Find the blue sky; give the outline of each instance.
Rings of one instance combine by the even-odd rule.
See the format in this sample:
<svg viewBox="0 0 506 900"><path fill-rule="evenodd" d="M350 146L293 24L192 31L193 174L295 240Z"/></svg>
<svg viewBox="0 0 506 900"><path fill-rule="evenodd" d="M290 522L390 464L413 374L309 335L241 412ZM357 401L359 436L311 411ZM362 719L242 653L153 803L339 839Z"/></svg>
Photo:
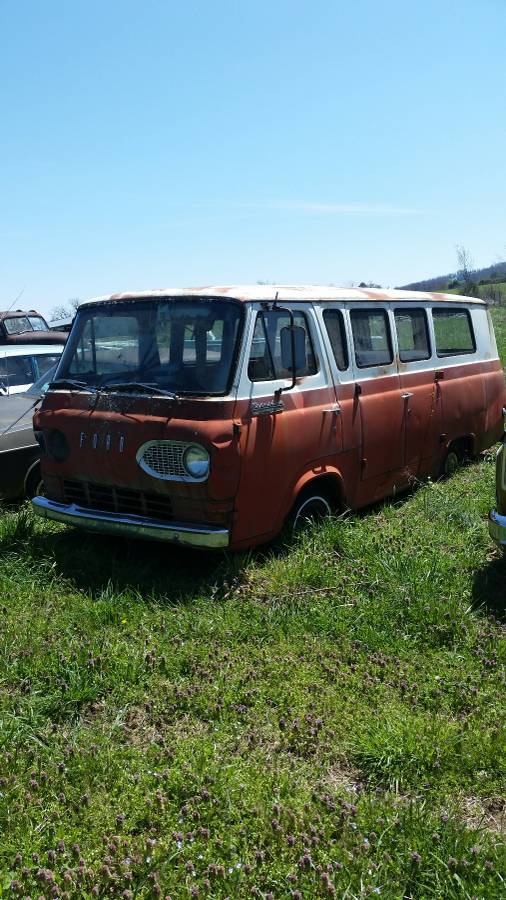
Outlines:
<svg viewBox="0 0 506 900"><path fill-rule="evenodd" d="M392 285L456 268L455 244L465 245L480 266L506 256L506 63L505 58L506 0L353 0L298 0L187 2L112 0L0 0L0 309L25 289L18 305L48 310L74 296L87 297L118 290L262 280L345 284L373 280Z"/></svg>

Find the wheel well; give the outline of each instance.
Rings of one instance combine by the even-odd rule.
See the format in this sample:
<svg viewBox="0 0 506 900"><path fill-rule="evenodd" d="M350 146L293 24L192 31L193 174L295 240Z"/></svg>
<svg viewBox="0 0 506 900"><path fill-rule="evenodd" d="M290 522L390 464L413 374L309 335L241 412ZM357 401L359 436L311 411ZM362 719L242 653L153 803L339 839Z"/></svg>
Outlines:
<svg viewBox="0 0 506 900"><path fill-rule="evenodd" d="M456 452L460 460L473 455L474 453L474 437L470 435L453 440L448 447L447 454L451 452Z"/></svg>
<svg viewBox="0 0 506 900"><path fill-rule="evenodd" d="M318 492L328 500L333 510L339 510L343 504L342 490L338 478L330 474L324 474L313 478L303 486L294 499L294 504L303 497L311 493Z"/></svg>

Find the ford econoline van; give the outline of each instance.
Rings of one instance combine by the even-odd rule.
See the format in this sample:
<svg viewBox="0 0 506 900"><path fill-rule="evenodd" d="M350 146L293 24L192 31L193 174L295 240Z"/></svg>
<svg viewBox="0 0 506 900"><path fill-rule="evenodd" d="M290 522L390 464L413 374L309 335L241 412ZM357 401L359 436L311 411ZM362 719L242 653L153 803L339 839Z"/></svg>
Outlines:
<svg viewBox="0 0 506 900"><path fill-rule="evenodd" d="M214 287L117 295L80 305L54 379L34 419L46 496L33 499L38 514L92 531L157 539L191 546L240 549L273 539L287 521L295 528L305 519L326 515L344 507L359 508L409 487L416 480L451 472L465 454L475 454L495 442L501 434L505 384L490 318L483 300L451 295L397 291L254 285L246 287Z"/></svg>

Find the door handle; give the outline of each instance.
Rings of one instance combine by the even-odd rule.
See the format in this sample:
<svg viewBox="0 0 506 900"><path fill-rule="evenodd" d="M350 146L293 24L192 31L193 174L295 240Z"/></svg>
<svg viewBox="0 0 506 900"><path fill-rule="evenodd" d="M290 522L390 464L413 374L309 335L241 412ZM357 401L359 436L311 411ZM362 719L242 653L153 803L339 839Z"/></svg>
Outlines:
<svg viewBox="0 0 506 900"><path fill-rule="evenodd" d="M324 409L323 412L325 414L332 414L337 415L341 414L341 410L340 407L336 406L337 407L333 407L326 409Z"/></svg>
<svg viewBox="0 0 506 900"><path fill-rule="evenodd" d="M406 393L402 393L401 396L403 400L407 400L413 396L413 392L404 392Z"/></svg>

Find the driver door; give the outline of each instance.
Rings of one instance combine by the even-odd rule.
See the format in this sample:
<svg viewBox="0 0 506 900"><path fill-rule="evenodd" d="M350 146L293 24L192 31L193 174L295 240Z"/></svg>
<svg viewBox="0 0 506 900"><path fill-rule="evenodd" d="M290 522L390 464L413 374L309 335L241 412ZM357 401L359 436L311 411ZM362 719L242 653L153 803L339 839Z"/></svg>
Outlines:
<svg viewBox="0 0 506 900"><path fill-rule="evenodd" d="M241 476L237 502L237 520L233 539L238 540L269 533L278 526L288 510L294 485L300 476L311 467L317 473L328 459L336 456L342 446L342 426L334 386L320 341L311 304L293 304L294 324L306 330L306 366L293 388L276 393L279 388L291 387L291 373L281 367L280 329L290 325L290 317L286 309L268 310L256 309L240 392L244 399L237 404L241 414Z"/></svg>

